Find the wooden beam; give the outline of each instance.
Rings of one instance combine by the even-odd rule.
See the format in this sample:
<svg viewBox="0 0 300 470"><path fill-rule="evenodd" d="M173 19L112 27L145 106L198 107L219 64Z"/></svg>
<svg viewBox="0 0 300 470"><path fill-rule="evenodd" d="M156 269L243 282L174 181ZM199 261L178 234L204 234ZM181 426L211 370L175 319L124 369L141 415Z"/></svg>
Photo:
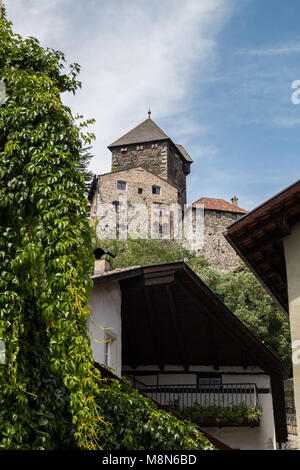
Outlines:
<svg viewBox="0 0 300 470"><path fill-rule="evenodd" d="M135 348L133 346L133 336L132 331L133 333L133 327L131 319L131 315L125 300L122 295L121 318L123 334L126 339L126 342L128 349L129 364L131 365L133 369L137 369L136 368L138 364L137 359L135 352ZM123 357L122 359L122 364L123 362Z"/></svg>
<svg viewBox="0 0 300 470"><path fill-rule="evenodd" d="M173 324L179 346L181 353L183 366L185 371L188 371L189 367L188 359L185 344L180 325L178 315L178 313L175 306L171 288L168 284L165 288L167 293L169 309L170 311Z"/></svg>
<svg viewBox="0 0 300 470"><path fill-rule="evenodd" d="M281 231L277 230L269 233L265 233L265 235L256 239L251 238L252 243L248 245L242 245L244 250L247 250L247 254L253 255L253 254L265 249L270 245L271 246L276 241L280 241L283 237Z"/></svg>
<svg viewBox="0 0 300 470"><path fill-rule="evenodd" d="M207 336L210 347L211 362L213 365L215 370L219 370L220 362L219 357L217 351L217 347L214 336L213 331L212 325L212 321L210 316L205 315L205 320L207 332Z"/></svg>
<svg viewBox="0 0 300 470"><path fill-rule="evenodd" d="M287 217L284 213L279 219L276 219L276 223L281 232L282 236L286 236L291 234L291 229L288 222Z"/></svg>
<svg viewBox="0 0 300 470"><path fill-rule="evenodd" d="M233 335L232 331L225 327L223 323L218 319L216 315L212 312L201 302L197 296L178 279L177 278L177 283L180 288L185 294L189 299L193 301L195 305L207 315L211 317L212 321L213 321L221 328L223 332L235 342L241 349L243 352L247 353L248 357L252 357L254 361L254 364L257 364L257 358L249 351L247 351L246 347L243 341L234 334ZM269 368L266 364L265 371L268 372Z"/></svg>
<svg viewBox="0 0 300 470"><path fill-rule="evenodd" d="M153 350L160 370L164 370L165 365L164 360L162 348L159 340L157 335L157 331L160 326L155 322L154 313L150 296L149 289L145 287L143 290L145 298L147 314L148 321L153 343Z"/></svg>

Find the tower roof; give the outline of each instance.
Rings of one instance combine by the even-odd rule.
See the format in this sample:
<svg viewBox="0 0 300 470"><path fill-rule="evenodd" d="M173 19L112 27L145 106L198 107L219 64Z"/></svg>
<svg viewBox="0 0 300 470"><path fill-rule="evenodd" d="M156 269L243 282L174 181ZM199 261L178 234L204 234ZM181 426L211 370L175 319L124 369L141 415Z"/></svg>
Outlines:
<svg viewBox="0 0 300 470"><path fill-rule="evenodd" d="M143 122L127 133L108 146L109 149L114 147L133 144L138 143L148 142L158 140L165 140L170 139L150 117Z"/></svg>
<svg viewBox="0 0 300 470"><path fill-rule="evenodd" d="M181 144L175 144L175 145L179 151L183 156L187 162L193 163L193 161L189 154L188 153L185 149Z"/></svg>

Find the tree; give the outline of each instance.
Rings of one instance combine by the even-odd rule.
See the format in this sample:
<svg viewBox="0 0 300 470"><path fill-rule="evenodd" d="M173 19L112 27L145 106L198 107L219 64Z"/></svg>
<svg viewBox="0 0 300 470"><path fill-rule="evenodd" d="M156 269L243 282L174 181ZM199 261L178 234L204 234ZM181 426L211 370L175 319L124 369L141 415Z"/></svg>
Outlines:
<svg viewBox="0 0 300 470"><path fill-rule="evenodd" d="M80 67L75 63L67 69L63 53L42 48L35 38L23 39L14 33L4 14L0 26L0 77L6 84L7 100L0 108L0 259L1 283L0 308L0 336L6 344L7 365L0 367L0 447L14 449L23 448L64 448L79 445L84 448L101 448L101 433L105 428L95 398L99 391L97 371L93 369L93 360L86 333L86 320L88 315L87 298L91 286L89 267L93 259L90 228L86 218L85 185L78 167L84 145L89 145L93 136L82 132L87 123L76 123L69 108L61 104L60 93L75 92L80 85L77 79Z"/></svg>
<svg viewBox="0 0 300 470"><path fill-rule="evenodd" d="M90 151L92 147L90 146L82 149L81 154L81 155L78 166L79 170L81 173L84 179L85 185L85 194L86 198L87 198L90 188L94 175L88 168L88 167L93 156L90 152Z"/></svg>
<svg viewBox="0 0 300 470"><path fill-rule="evenodd" d="M94 246L100 246L106 250L112 252L116 257L111 260L113 268L140 265L146 265L184 260L220 298L254 334L283 361L285 378L291 377L292 369L289 321L285 316L249 270L245 268L241 273L232 272L222 275L211 269L205 259L198 256L195 252L184 249L180 244L170 240L156 240L130 239L125 241L111 240L98 240Z"/></svg>

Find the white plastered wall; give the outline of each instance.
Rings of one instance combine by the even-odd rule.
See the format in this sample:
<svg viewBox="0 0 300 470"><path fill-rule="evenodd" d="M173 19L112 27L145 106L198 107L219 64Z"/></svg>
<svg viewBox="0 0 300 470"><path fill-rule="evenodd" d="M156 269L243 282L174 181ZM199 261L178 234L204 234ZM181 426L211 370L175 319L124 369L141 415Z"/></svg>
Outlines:
<svg viewBox="0 0 300 470"><path fill-rule="evenodd" d="M291 337L293 352L293 365L294 387L295 405L296 409L297 423L298 431L300 428L300 223L298 223L291 229L291 235L284 238L284 245L286 264L289 305L289 310ZM300 432L298 435L298 448L300 448Z"/></svg>
<svg viewBox="0 0 300 470"><path fill-rule="evenodd" d="M109 365L119 377L121 374L121 312L121 292L119 282L108 282L99 284L95 281L91 294L89 302L89 307L92 313L88 320L88 328L90 332L91 342L91 346L95 361L101 364L105 364L105 341L109 338L114 338L110 345Z"/></svg>
<svg viewBox="0 0 300 470"><path fill-rule="evenodd" d="M272 450L276 449L276 442L274 418L270 379L268 375L263 373L262 369L255 367L248 367L248 373L241 367L234 367L222 366L217 372L221 374L223 384L246 384L255 383L258 389L269 389L270 393L259 393L258 396L263 412L260 422L260 426L254 427L243 427L239 426L221 427L212 427L202 428L208 433L234 449L249 450ZM157 375L136 375L137 380L147 385L172 385L176 384L187 385L192 385L197 383L197 372L216 372L211 366L192 366L189 373L181 373L172 374L171 371L175 371L179 372L184 369L180 366L166 366L165 369L168 373L161 371L155 366L144 366L136 368L135 372L140 370L147 371L157 371L159 378L157 384ZM130 367L125 367L126 374L130 375ZM157 395L156 399L160 402L161 396Z"/></svg>

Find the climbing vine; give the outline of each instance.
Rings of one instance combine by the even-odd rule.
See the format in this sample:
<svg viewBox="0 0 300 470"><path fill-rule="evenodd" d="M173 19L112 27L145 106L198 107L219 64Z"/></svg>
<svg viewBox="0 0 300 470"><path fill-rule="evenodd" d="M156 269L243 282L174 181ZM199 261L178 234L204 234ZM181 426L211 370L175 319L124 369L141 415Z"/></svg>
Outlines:
<svg viewBox="0 0 300 470"><path fill-rule="evenodd" d="M67 67L63 53L41 47L35 38L24 39L13 31L4 14L0 22L0 79L5 83L7 100L0 107L0 262L1 280L0 309L0 335L6 346L6 365L0 365L0 448L13 449L23 448L41 449L81 447L87 449L101 448L101 434L106 427L95 399L99 391L99 374L93 367L93 360L86 333L86 322L88 314L87 298L91 285L88 273L92 258L91 233L86 217L86 203L84 195L84 181L78 169L82 148L90 143L93 137L85 128L91 121L84 122L74 119L69 108L62 104L60 96L63 92L75 92L80 85L77 79L79 68L78 63Z"/></svg>
<svg viewBox="0 0 300 470"><path fill-rule="evenodd" d="M14 33L4 14L0 20L0 83L5 84L5 98L0 105L0 339L6 344L6 364L0 364L0 449L46 449L161 448L197 448L210 449L214 447L189 423L179 422L176 418L160 410L137 392L116 383L107 385L94 365L86 328L88 314L87 300L91 287L89 272L93 259L90 226L86 217L87 203L84 195L85 185L80 170L81 151L92 142L93 136L85 129L91 121L74 120L69 108L63 105L60 97L63 92L76 92L80 84L77 79L80 67L76 64L67 67L63 53L41 47L36 38L25 39ZM139 406L139 419L136 411Z"/></svg>

